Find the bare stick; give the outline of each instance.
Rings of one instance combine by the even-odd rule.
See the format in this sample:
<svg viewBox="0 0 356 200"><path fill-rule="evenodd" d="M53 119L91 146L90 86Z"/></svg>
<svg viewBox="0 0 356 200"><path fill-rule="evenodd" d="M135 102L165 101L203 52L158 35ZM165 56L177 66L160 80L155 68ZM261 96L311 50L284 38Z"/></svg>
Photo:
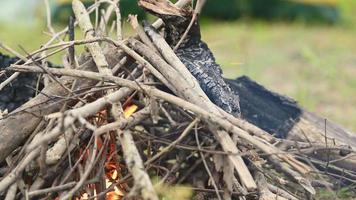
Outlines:
<svg viewBox="0 0 356 200"><path fill-rule="evenodd" d="M164 148L158 153L145 162L145 165L148 165L163 155L171 150L174 146L180 142L189 134L192 129L200 120L201 119L197 118L191 122L177 139L170 144L166 147Z"/></svg>
<svg viewBox="0 0 356 200"><path fill-rule="evenodd" d="M144 165L136 146L132 136L130 130L122 131L124 130L117 130L118 137L125 157L126 164L134 179L134 187L132 192L136 192L145 200L158 200L158 197L154 189L150 179L148 175L144 170ZM113 105L112 113L116 120L121 120L122 116L117 112L119 108L117 104Z"/></svg>
<svg viewBox="0 0 356 200"><path fill-rule="evenodd" d="M105 29L104 27L106 26L105 22L108 22L111 15L115 8L115 5L120 1L118 0L113 0L111 5L111 2L109 6L107 9L105 14L103 18L103 21L101 21L99 27L101 27L99 28L103 30Z"/></svg>
<svg viewBox="0 0 356 200"><path fill-rule="evenodd" d="M202 116L206 120L214 124L218 124L226 130L226 131L234 133L245 140L249 143L254 145L265 153L270 154L275 154L274 160L278 162L279 158L288 163L296 163L289 160L294 157L290 156L284 157L285 153L279 150L275 147L261 139L252 136L245 131L238 127L233 124L225 118L216 114L212 112L207 111L206 108L202 108L175 96L169 94L156 89L149 86L142 85L138 86L135 82L111 76L104 76L97 73L85 71L64 69L46 69L52 72L50 73L61 75L73 76L98 80L105 80L112 81L120 85L141 91L142 91L146 94L154 96L157 98L163 99L169 102L179 106L185 109L190 110ZM12 67L26 71L39 72L44 72L35 67L26 66L28 67L18 66L15 65ZM303 179L300 175L299 181L308 182L308 181ZM229 152L235 153L235 151L231 151ZM220 138L223 135L219 135Z"/></svg>
<svg viewBox="0 0 356 200"><path fill-rule="evenodd" d="M63 136L59 138L59 139L52 147L48 149L46 153L46 157L45 162L49 165L57 163L62 157L65 152L66 152L67 148L69 152L68 140L69 141L71 141L74 135L73 130L71 129L65 131Z"/></svg>
<svg viewBox="0 0 356 200"><path fill-rule="evenodd" d="M0 42L0 48L2 48L12 54L16 56L22 60L23 61L27 61L27 58L23 56L19 53L10 47Z"/></svg>
<svg viewBox="0 0 356 200"><path fill-rule="evenodd" d="M224 132L218 131L217 136L225 149L223 150L234 153L238 153L238 151L236 147L232 141L228 140L229 136L226 136ZM249 177L245 175L248 174L248 168L244 169L239 166L244 166L241 164L244 164L242 158L236 155L230 155L229 157L232 161L235 167L241 175L240 178L243 177ZM51 72L59 70L66 73L73 75L75 74L80 75L85 75L83 74L90 75L94 75L94 77L97 73L76 70L64 69L51 69L50 68ZM150 92L155 91L159 93L161 93L162 92L154 88L145 86L143 85L138 86L135 82L133 87L138 88L142 91L143 88L143 93L149 92L146 94L150 94ZM251 179L247 178L247 180L243 178L245 184L249 190L253 190L254 186L255 186L252 178L251 176ZM104 77L109 77L113 78L118 81L119 80L123 83L127 83L131 85L131 81L110 76L101 75L99 76L102 81L103 76ZM66 121L66 124L72 122L70 121ZM26 67L27 70L31 67ZM73 73L75 72L79 72L79 74L77 73ZM213 131L216 128L212 128ZM170 96L174 97L175 96L170 95ZM206 112L205 109L204 112ZM148 89L149 91L146 90Z"/></svg>
<svg viewBox="0 0 356 200"><path fill-rule="evenodd" d="M44 194L57 192L63 190L69 189L75 186L76 184L76 182L71 182L61 185L57 186L44 189L32 191L30 191L28 195L30 196L28 197L32 197L42 195Z"/></svg>
<svg viewBox="0 0 356 200"><path fill-rule="evenodd" d="M202 104L210 100L208 98L206 95L200 87L196 79L188 70L185 66L180 60L167 43L163 37L158 34L155 30L148 26L145 26L144 28L146 32L163 57L167 62L170 66L174 68L176 74L174 75L176 76L184 81L189 89L187 92L194 90L195 95L190 95L185 97L186 99L193 98L199 98L199 100ZM165 72L163 71L170 69L166 67L161 69L161 73ZM177 90L180 91L182 90Z"/></svg>
<svg viewBox="0 0 356 200"><path fill-rule="evenodd" d="M59 32L54 34L53 36L46 44L42 45L42 46L38 51L43 51L43 49L50 45L54 40L59 38L62 35L68 32L68 27ZM8 84L16 78L17 78L20 73L15 73L6 80L0 84L0 91ZM98 6L96 3L95 5L94 5L88 9L89 11L89 13L93 11L95 9L92 9ZM37 50L29 55L33 56L36 55ZM27 64L32 63L28 61L24 64ZM4 47L4 45L2 44L0 45ZM22 58L22 56L19 57Z"/></svg>
<svg viewBox="0 0 356 200"><path fill-rule="evenodd" d="M272 192L289 200L298 200L297 198L292 195L288 192L282 189L277 187L277 186L270 184L267 183L268 187L268 189Z"/></svg>
<svg viewBox="0 0 356 200"><path fill-rule="evenodd" d="M75 33L74 26L75 20L73 16L70 16L69 18L68 29L69 41L74 41L75 39ZM71 68L76 68L76 67L75 50L74 45L72 45L68 47L69 60Z"/></svg>
<svg viewBox="0 0 356 200"><path fill-rule="evenodd" d="M219 194L218 190L219 190L214 179L212 175L205 159L205 158L204 154L200 151L200 156L202 160L206 170L212 182L214 188L216 192L216 194L219 200L221 200L220 194ZM201 149L201 145L198 137L198 132L196 128L195 129L195 137L197 145L199 150Z"/></svg>
<svg viewBox="0 0 356 200"><path fill-rule="evenodd" d="M147 47L138 41L130 40L130 43L134 49L146 57L150 62L156 66L163 75L168 78L171 84L175 86L177 93L175 94L205 109L218 115L221 115L219 110L216 107L209 99L204 92L203 92L194 76L190 73L184 65L174 53L173 51L161 36L153 30L149 28L146 30L159 51L168 62L170 66L160 57L153 52L149 51ZM233 164L243 184L250 190L256 189L256 185L254 182L253 178L241 157L237 155L231 155L227 157ZM238 153L239 151L231 139L227 132L216 129L216 127L209 123L209 128L226 152Z"/></svg>
<svg viewBox="0 0 356 200"><path fill-rule="evenodd" d="M37 142L32 144L28 146L27 150L29 151L33 149L40 144L44 142L47 142L52 140L59 136L61 134L61 130L63 127L66 128L70 126L78 117L86 117L96 113L100 111L104 106L113 102L116 102L122 98L127 95L127 93L131 91L131 90L126 88L122 88L110 94L93 102L84 105L84 106L67 111L64 115L64 120L63 125L59 125L51 131L51 132L40 138L39 138Z"/></svg>
<svg viewBox="0 0 356 200"><path fill-rule="evenodd" d="M255 174L255 178L258 185L259 195L259 200L267 200L271 199L280 200L287 200L287 199L277 194L272 193L268 188L267 182L264 176L261 172L256 172Z"/></svg>
<svg viewBox="0 0 356 200"><path fill-rule="evenodd" d="M5 200L14 200L16 196L17 188L17 184L15 183L13 184L12 184L8 190L6 195Z"/></svg>
<svg viewBox="0 0 356 200"><path fill-rule="evenodd" d="M74 188L71 189L67 194L60 198L60 200L65 200L70 199L73 197L74 193L78 191L84 184L86 180L90 174L94 166L95 160L97 153L98 148L97 145L98 141L96 136L93 137L95 137L93 147L91 156L89 162L88 161L87 167L83 175L80 179L79 181Z"/></svg>
<svg viewBox="0 0 356 200"><path fill-rule="evenodd" d="M95 31L90 21L89 15L86 10L83 4L78 0L73 0L72 4L75 15L80 27L82 30L86 39L94 39L95 37ZM87 46L96 64L99 71L100 72L106 74L111 74L111 70L108 68L108 64L105 57L102 52L101 48L98 43L89 43L91 44L87 44Z"/></svg>
<svg viewBox="0 0 356 200"><path fill-rule="evenodd" d="M21 54L9 47L4 44L0 43L0 47L8 51L21 59L21 60L25 61L29 60L27 58L21 55ZM16 72L13 74L8 78L4 81L0 83L0 91L7 85L15 79L17 78L20 73L18 72Z"/></svg>
<svg viewBox="0 0 356 200"><path fill-rule="evenodd" d="M113 42L129 55L137 60L141 65L145 67L158 79L163 83L170 89L173 91L176 91L174 87L170 84L166 77L164 76L154 67L142 57L137 53L121 42Z"/></svg>
<svg viewBox="0 0 356 200"><path fill-rule="evenodd" d="M33 131L36 128L37 124L41 122L43 116L50 113L58 111L63 105L64 101L60 101L58 97L64 96L68 94L67 90L63 89L59 84L54 83L44 89L41 93L31 100L16 110L9 114L7 118L0 120L0 152L1 150L0 159L1 161L10 153L20 145ZM62 78L61 82L66 85L69 85L73 82L67 78ZM80 87L84 86L89 82L85 83L83 83Z"/></svg>
<svg viewBox="0 0 356 200"><path fill-rule="evenodd" d="M5 80L6 81L1 82L0 87L0 91L7 85L15 79L17 78L20 73L19 72L15 72L15 73L10 76L10 77Z"/></svg>
<svg viewBox="0 0 356 200"><path fill-rule="evenodd" d="M193 15L191 20L188 26L185 31L176 45L173 50L174 50L174 51L178 49L180 45L184 40L189 32L192 26L195 22L197 20L197 16L199 15L201 11L203 6L204 6L206 0L197 0L196 7L195 7Z"/></svg>
<svg viewBox="0 0 356 200"><path fill-rule="evenodd" d="M55 35L56 33L54 30L53 25L52 27L51 17L51 13L50 6L48 0L44 0L45 5L46 9L47 25L48 30L50 31L52 35Z"/></svg>
<svg viewBox="0 0 356 200"><path fill-rule="evenodd" d="M135 30L138 35L143 43L145 44L153 50L157 52L159 52L158 51L145 32L142 26L138 23L137 16L138 15L129 15L128 17L131 25Z"/></svg>
<svg viewBox="0 0 356 200"><path fill-rule="evenodd" d="M109 22L108 21L113 10L115 10L116 18L117 37L117 40L122 40L121 19L121 14L120 10L118 6L120 0L112 0L114 1L108 0L99 0L98 3L107 3L110 5L108 9L107 8L107 13L104 17L104 18L103 22L100 23L100 27L103 31L104 30L105 22Z"/></svg>
<svg viewBox="0 0 356 200"><path fill-rule="evenodd" d="M40 152L39 148L37 148L37 149L31 152L24 158L20 164L16 167L5 177L0 181L0 192L4 191L6 189L14 183L19 175L20 175L27 165L31 162L38 156Z"/></svg>
<svg viewBox="0 0 356 200"><path fill-rule="evenodd" d="M133 126L141 121L146 118L147 118L150 112L150 108L151 107L147 106L146 107L135 113L130 116L130 117L119 120L121 121L116 121L102 126L96 129L94 133L96 135L100 135L108 132L113 130L120 129L127 129Z"/></svg>

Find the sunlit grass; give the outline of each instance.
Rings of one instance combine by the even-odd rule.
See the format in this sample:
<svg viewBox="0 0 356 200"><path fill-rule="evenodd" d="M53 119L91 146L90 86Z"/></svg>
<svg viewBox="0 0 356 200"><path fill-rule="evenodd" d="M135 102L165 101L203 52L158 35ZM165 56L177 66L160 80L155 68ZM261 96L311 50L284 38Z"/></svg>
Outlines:
<svg viewBox="0 0 356 200"><path fill-rule="evenodd" d="M38 49L49 40L50 40L52 36L49 33L45 24L37 23L32 24L34 25L28 25L22 26L14 24L1 24L0 27L1 31L0 32L0 41L10 47L14 50L23 55L26 55ZM48 58L53 62L57 63L61 62L62 56L65 54L60 53ZM54 26L55 30L58 31L62 30L65 26ZM77 38L82 38L81 33L77 28L76 31ZM65 39L65 37L61 37L61 39ZM0 49L1 53L3 51Z"/></svg>
<svg viewBox="0 0 356 200"><path fill-rule="evenodd" d="M27 51L32 51L38 48L45 42L47 37L43 34L42 30L44 30L44 26L43 26L39 24L35 24L30 26L28 25L23 26L15 24L0 24L0 41L5 44L9 46L15 50L20 52L21 51L20 45L21 46Z"/></svg>
<svg viewBox="0 0 356 200"><path fill-rule="evenodd" d="M203 24L203 38L208 42L209 46L213 51L218 61L224 69L225 76L232 78L242 75L247 75L271 89L295 98L301 105L312 111L346 126L350 129L356 130L356 112L355 108L356 102L356 36L356 30L347 26L310 26L296 23L292 24L277 23L269 24L262 22L239 22L223 23L214 22Z"/></svg>

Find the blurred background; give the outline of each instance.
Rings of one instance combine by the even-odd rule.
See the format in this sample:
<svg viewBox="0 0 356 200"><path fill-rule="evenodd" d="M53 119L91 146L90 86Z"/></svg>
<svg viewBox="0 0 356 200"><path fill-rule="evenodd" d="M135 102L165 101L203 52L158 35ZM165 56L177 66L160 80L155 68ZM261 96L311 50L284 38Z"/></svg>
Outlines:
<svg viewBox="0 0 356 200"><path fill-rule="evenodd" d="M296 99L302 106L327 118L342 124L352 131L356 131L356 14L356 0L208 0L201 17L202 31L203 38L209 45L223 69L226 77L233 78L243 75L249 76L268 88ZM28 51L34 50L50 38L46 32L44 1L40 0L0 0L0 42L5 44L23 53L19 45ZM57 31L66 26L71 10L71 0L50 0L52 20ZM121 0L121 6L124 17L129 13L138 14L141 19L149 17L145 15L143 11L136 6L136 0ZM124 23L124 32L131 33L130 27ZM60 56L51 57L52 62L60 62ZM78 30L77 38L81 38L81 34ZM83 2L89 4L93 1L87 0ZM1 53L6 53L0 49Z"/></svg>

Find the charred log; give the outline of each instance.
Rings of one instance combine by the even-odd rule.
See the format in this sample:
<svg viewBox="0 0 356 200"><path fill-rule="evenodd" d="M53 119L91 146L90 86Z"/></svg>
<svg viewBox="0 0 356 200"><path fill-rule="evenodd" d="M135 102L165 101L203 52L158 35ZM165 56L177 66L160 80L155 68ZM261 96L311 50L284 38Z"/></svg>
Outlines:
<svg viewBox="0 0 356 200"><path fill-rule="evenodd" d="M302 114L302 109L297 105L296 101L290 98L286 97L274 92L268 90L246 76L242 76L234 80L225 79L232 89L234 91L240 94L240 101L242 116L242 118L259 127L269 133L275 134L279 138L286 138L289 132L293 127L295 123L299 121L299 119Z"/></svg>
<svg viewBox="0 0 356 200"><path fill-rule="evenodd" d="M207 44L201 40L200 27L197 20L194 22L187 35L180 44L178 44L192 19L192 12L184 9L176 9L172 6L168 6L169 11L164 12L157 6L158 2L152 2L152 4L148 1L139 1L139 4L143 5L146 10L159 17L164 21L165 25L164 31L165 33L165 38L168 44L174 49L176 54L191 73L198 81L202 89L213 103L217 105L227 112L236 116L240 115L239 97L225 82L222 75L222 71L220 65L216 63L215 57L214 57ZM174 46L179 45L176 49Z"/></svg>
<svg viewBox="0 0 356 200"><path fill-rule="evenodd" d="M36 94L37 75L33 73L26 73L24 74L20 74L19 77L3 88L0 92L0 110L5 111L11 112L12 111L26 102ZM4 55L0 53L0 71L4 70L7 67L19 61L19 59L15 57L11 57ZM0 83L2 82L12 75L13 73L8 72L0 73Z"/></svg>

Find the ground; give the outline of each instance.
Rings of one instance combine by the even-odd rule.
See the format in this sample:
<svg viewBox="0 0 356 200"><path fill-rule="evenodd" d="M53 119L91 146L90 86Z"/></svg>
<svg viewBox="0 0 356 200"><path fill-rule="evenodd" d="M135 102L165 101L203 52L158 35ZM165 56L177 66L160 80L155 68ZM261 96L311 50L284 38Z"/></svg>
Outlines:
<svg viewBox="0 0 356 200"><path fill-rule="evenodd" d="M291 24L277 23L271 24L263 22L245 22L215 23L205 23L202 30L204 39L209 45L224 70L224 76L234 78L241 75L247 75L268 88L296 99L303 107L324 117L342 124L350 130L356 132L356 56L356 31L345 26L313 26L296 23Z"/></svg>
<svg viewBox="0 0 356 200"><path fill-rule="evenodd" d="M203 21L202 26L203 39L208 43L218 61L222 65L225 77L234 78L241 75L247 75L268 88L296 99L304 107L328 119L341 124L350 130L356 132L356 56L356 30L352 26L340 25L329 26L325 25L307 25L300 23L276 23L241 21L235 22ZM41 44L50 38L42 32L46 26L40 25L28 27L0 24L0 41L20 51L19 44L29 51L39 48ZM54 61L59 62L61 57L56 57Z"/></svg>

